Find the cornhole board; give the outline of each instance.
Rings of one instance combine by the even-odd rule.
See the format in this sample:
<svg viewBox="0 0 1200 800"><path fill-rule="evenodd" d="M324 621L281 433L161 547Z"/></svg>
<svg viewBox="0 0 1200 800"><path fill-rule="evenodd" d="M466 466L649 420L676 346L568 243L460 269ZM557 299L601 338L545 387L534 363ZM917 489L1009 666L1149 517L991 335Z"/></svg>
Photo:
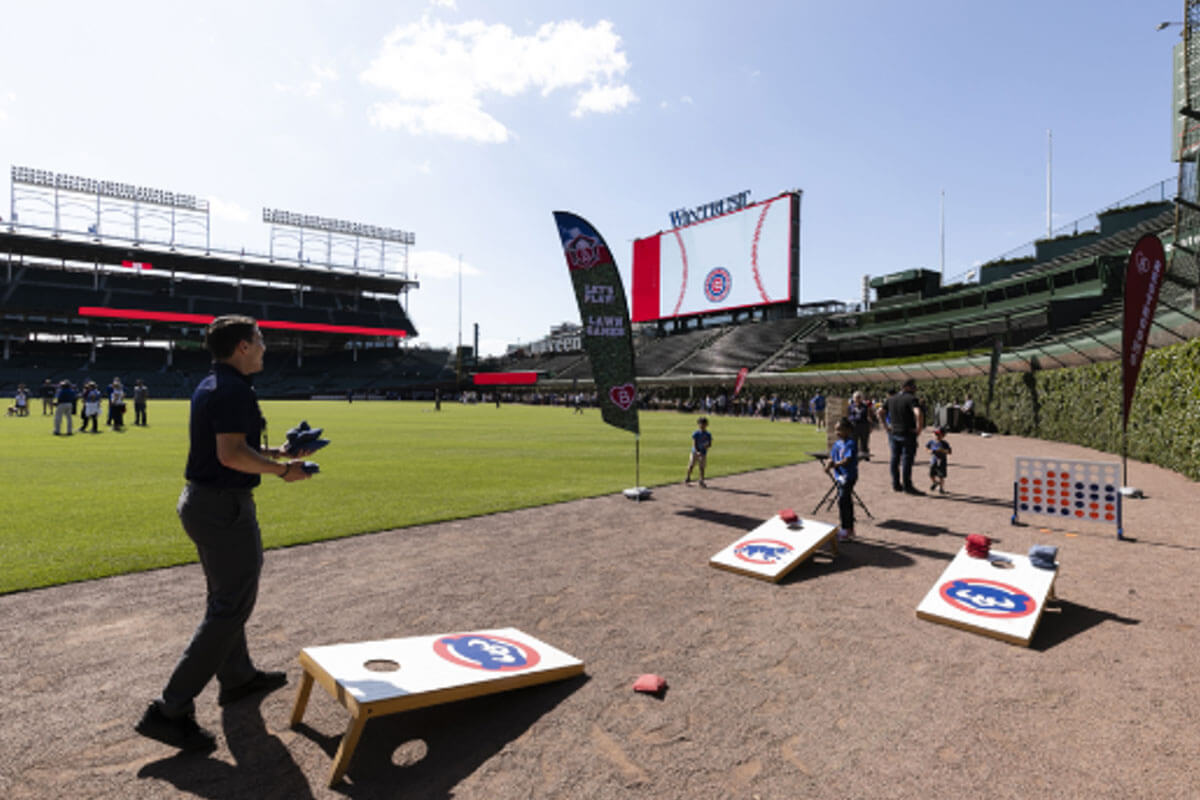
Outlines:
<svg viewBox="0 0 1200 800"><path fill-rule="evenodd" d="M1016 524L1020 513L1046 515L1064 520L1096 522L1116 526L1118 539L1123 539L1122 500L1119 462L1099 462L1074 459L1057 459L1026 457L1016 457L1011 523Z"/></svg>
<svg viewBox="0 0 1200 800"><path fill-rule="evenodd" d="M919 605L916 612L919 618L948 625L1023 646L1029 646L1048 600L1053 597L1053 587L1058 571L1034 567L1026 556L992 551L987 560L970 557L964 546L950 563Z"/></svg>
<svg viewBox="0 0 1200 800"><path fill-rule="evenodd" d="M740 538L713 556L708 563L714 567L773 582L777 582L823 546L829 545L833 556L837 555L836 527L819 521L800 518L797 524L789 525L776 515Z"/></svg>
<svg viewBox="0 0 1200 800"><path fill-rule="evenodd" d="M301 722L314 680L352 715L333 762L328 784L334 787L346 772L366 721L370 718L565 679L582 673L585 665L576 658L512 627L490 630L329 645L305 648L298 655L303 672L290 722L292 728Z"/></svg>

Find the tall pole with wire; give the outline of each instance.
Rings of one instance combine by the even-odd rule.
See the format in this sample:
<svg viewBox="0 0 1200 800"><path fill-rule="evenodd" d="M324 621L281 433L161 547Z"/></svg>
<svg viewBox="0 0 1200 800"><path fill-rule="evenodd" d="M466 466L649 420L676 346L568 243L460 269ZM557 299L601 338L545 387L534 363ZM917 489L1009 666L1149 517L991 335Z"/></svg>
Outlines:
<svg viewBox="0 0 1200 800"><path fill-rule="evenodd" d="M1052 130L1047 128L1046 184L1046 239L1052 238Z"/></svg>
<svg viewBox="0 0 1200 800"><path fill-rule="evenodd" d="M457 299L458 319L458 337L456 353L456 380L460 385L459 387L461 391L462 373L462 257L459 253L458 262L458 295Z"/></svg>
<svg viewBox="0 0 1200 800"><path fill-rule="evenodd" d="M942 188L940 199L940 268L942 284L945 280L945 190Z"/></svg>

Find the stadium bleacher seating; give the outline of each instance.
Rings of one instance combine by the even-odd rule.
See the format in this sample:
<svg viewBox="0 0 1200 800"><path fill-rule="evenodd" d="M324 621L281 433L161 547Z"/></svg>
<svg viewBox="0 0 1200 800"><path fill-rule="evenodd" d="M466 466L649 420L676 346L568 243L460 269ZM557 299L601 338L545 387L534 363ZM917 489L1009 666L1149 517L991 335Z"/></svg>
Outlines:
<svg viewBox="0 0 1200 800"><path fill-rule="evenodd" d="M743 367L751 368L756 367L775 354L794 335L810 323L801 317L782 320L766 320L735 326L709 346L694 353L685 359L671 371L676 374L716 374L736 372Z"/></svg>

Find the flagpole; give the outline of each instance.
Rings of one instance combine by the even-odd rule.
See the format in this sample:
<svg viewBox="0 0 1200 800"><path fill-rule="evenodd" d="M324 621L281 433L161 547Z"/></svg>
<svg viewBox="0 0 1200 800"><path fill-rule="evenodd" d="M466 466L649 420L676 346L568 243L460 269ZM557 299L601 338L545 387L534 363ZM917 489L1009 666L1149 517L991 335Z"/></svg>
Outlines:
<svg viewBox="0 0 1200 800"><path fill-rule="evenodd" d="M1128 359L1127 340L1127 326L1123 325L1122 330L1122 368L1121 372L1122 398L1122 435L1121 439L1122 463L1122 489L1128 486L1127 459L1127 431L1128 417L1125 405L1127 372L1126 363ZM1125 303L1129 302L1126 297Z"/></svg>
<svg viewBox="0 0 1200 800"><path fill-rule="evenodd" d="M635 482L634 486L640 489L641 485L640 478L640 434L635 434ZM638 492L638 500L640 503L642 493Z"/></svg>

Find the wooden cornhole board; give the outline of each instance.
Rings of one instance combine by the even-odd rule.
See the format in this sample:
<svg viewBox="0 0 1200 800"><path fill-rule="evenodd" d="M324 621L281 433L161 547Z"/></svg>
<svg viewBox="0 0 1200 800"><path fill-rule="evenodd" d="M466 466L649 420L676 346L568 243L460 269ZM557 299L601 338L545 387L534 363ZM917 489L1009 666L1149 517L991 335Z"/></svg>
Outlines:
<svg viewBox="0 0 1200 800"><path fill-rule="evenodd" d="M560 680L583 673L584 662L514 628L501 629L341 644L305 648L298 655L303 673L289 724L293 727L301 722L314 680L351 713L352 718L333 761L328 785L333 786L344 776L365 724L369 718Z"/></svg>
<svg viewBox="0 0 1200 800"><path fill-rule="evenodd" d="M821 547L829 544L832 554L837 555L836 527L825 523L807 519L798 520L799 524L789 525L777 515L744 535L709 559L710 566L773 582L777 582Z"/></svg>
<svg viewBox="0 0 1200 800"><path fill-rule="evenodd" d="M1048 599L1053 598L1053 587L1058 571L1034 567L1026 556L991 550L988 560L969 557L964 546L957 554L919 605L916 612L919 618L952 626L1026 647L1030 644Z"/></svg>

